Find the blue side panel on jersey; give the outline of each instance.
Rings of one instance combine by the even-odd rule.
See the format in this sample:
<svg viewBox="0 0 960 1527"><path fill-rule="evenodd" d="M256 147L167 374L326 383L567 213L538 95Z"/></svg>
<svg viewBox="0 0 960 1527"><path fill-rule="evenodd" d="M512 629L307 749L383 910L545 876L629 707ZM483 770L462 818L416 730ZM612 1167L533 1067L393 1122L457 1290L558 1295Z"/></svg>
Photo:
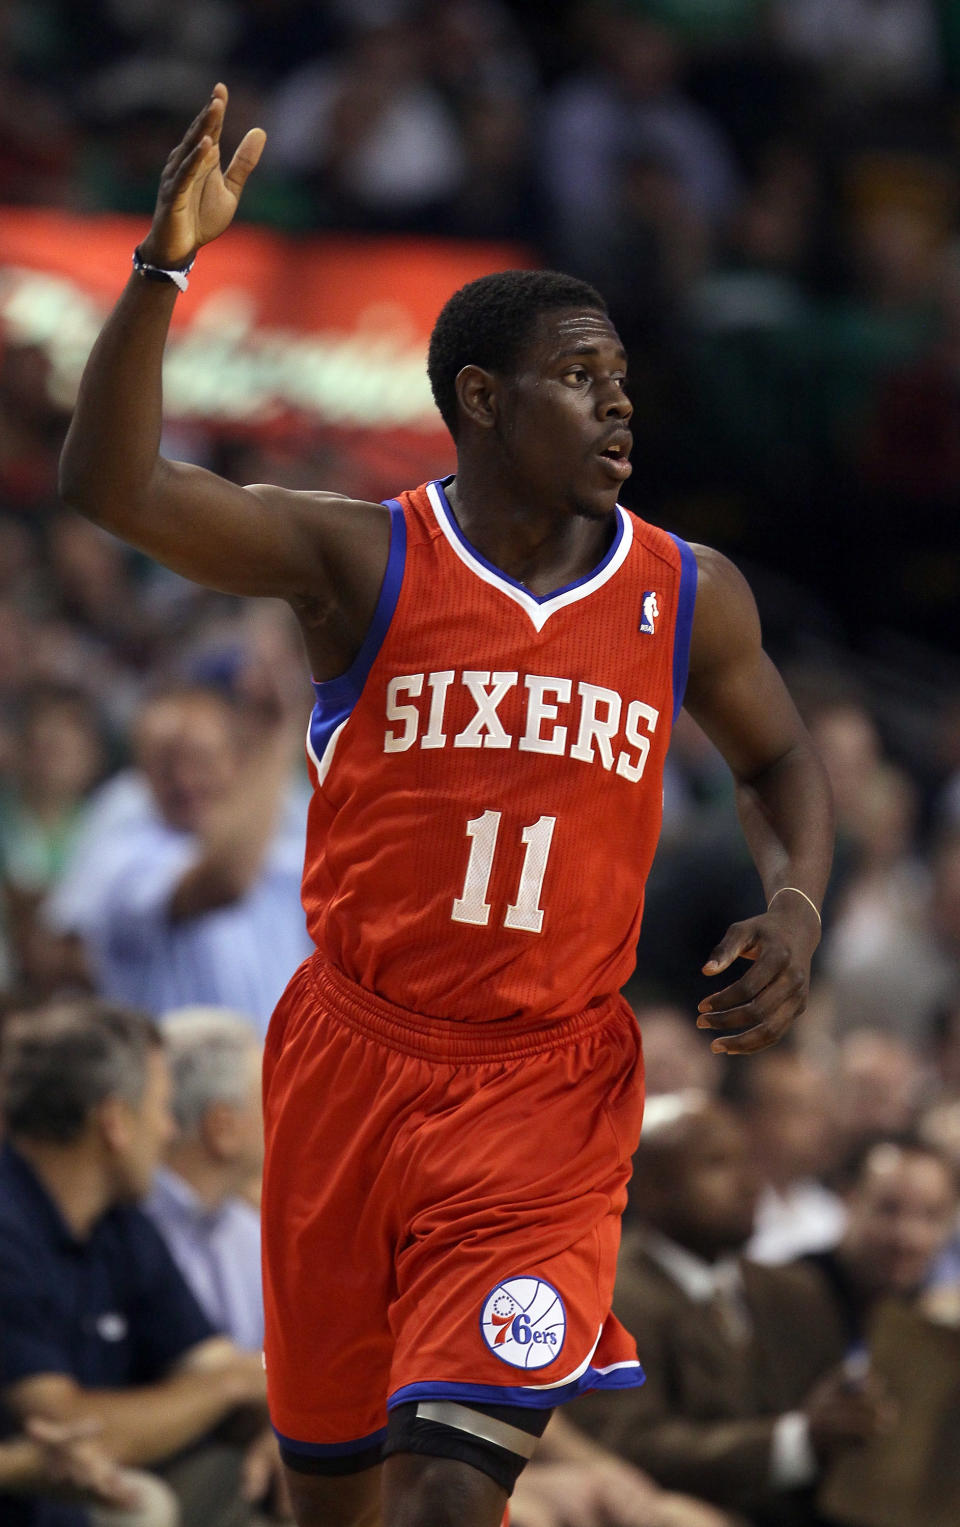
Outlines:
<svg viewBox="0 0 960 1527"><path fill-rule="evenodd" d="M316 700L310 720L310 741L316 757L321 759L334 732L348 718L359 698L389 628L399 596L404 572L406 548L406 527L402 507L395 499L386 502L391 514L391 535L388 562L373 618L364 641L351 666L345 673L329 681L313 681Z"/></svg>
<svg viewBox="0 0 960 1527"><path fill-rule="evenodd" d="M387 1436L387 1429L383 1428L367 1436L338 1444L318 1444L305 1442L289 1438L273 1428L279 1442L289 1451L313 1457L324 1458L346 1457L366 1451L383 1443Z"/></svg>
<svg viewBox="0 0 960 1527"><path fill-rule="evenodd" d="M403 1386L388 1397L387 1409L419 1399L455 1399L469 1403L509 1405L534 1409L551 1408L593 1390L607 1390L638 1387L645 1382L645 1375L639 1364L603 1373L591 1366L577 1379L568 1384L549 1389L467 1384L438 1381L425 1381Z"/></svg>
<svg viewBox="0 0 960 1527"><path fill-rule="evenodd" d="M673 677L674 711L672 716L675 723L683 703L688 674L690 645L698 579L698 568L695 556L690 545L672 532L668 532L679 550L681 559L681 570L674 640Z"/></svg>

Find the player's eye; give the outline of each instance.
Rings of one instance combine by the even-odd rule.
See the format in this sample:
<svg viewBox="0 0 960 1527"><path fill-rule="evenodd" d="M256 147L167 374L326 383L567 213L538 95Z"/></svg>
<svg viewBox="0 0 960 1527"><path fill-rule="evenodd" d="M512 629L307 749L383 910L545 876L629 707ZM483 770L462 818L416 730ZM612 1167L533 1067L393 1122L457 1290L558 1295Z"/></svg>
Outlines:
<svg viewBox="0 0 960 1527"><path fill-rule="evenodd" d="M563 373L562 379L566 384L574 386L580 385L587 380L587 374L584 368L580 367L572 367Z"/></svg>

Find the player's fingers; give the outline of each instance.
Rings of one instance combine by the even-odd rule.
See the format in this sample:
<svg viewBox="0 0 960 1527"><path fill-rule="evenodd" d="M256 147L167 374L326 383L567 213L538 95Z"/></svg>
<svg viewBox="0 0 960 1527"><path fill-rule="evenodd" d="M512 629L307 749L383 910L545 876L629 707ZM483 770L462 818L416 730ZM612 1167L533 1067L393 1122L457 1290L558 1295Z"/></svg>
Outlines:
<svg viewBox="0 0 960 1527"><path fill-rule="evenodd" d="M723 938L710 954L702 969L705 975L715 975L728 968L739 957L750 957L749 953L753 947L756 936L755 921L733 923L728 929Z"/></svg>
<svg viewBox="0 0 960 1527"><path fill-rule="evenodd" d="M266 141L266 134L262 128L256 127L248 130L237 149L224 176L225 185L239 198L248 177L259 161Z"/></svg>
<svg viewBox="0 0 960 1527"><path fill-rule="evenodd" d="M713 1040L710 1047L713 1052L734 1055L755 1053L780 1042L803 1007L803 1002L799 1000L785 1007L781 1005L772 1016L739 1034L726 1034Z"/></svg>
<svg viewBox="0 0 960 1527"><path fill-rule="evenodd" d="M725 1011L711 1015L702 1015L697 1019L698 1027L726 1031L749 1027L765 1021L775 1013L779 1007L798 1001L802 1003L804 996L804 983L789 971L780 974L748 1001Z"/></svg>
<svg viewBox="0 0 960 1527"><path fill-rule="evenodd" d="M726 1013L749 1004L781 976L789 964L789 954L784 948L778 946L765 950L757 959L753 966L740 978L728 986L704 999L698 1004L698 1025L709 1028L712 1015Z"/></svg>
<svg viewBox="0 0 960 1527"><path fill-rule="evenodd" d="M197 180L206 177L219 161L219 148L206 134L184 162L169 194L171 204L176 205L181 202Z"/></svg>
<svg viewBox="0 0 960 1527"><path fill-rule="evenodd" d="M219 138L225 105L225 96L212 94L190 125L180 141L168 157L164 172L168 176L176 175L186 158L191 154L202 137L209 136L215 141ZM222 89L226 87L214 87Z"/></svg>
<svg viewBox="0 0 960 1527"><path fill-rule="evenodd" d="M208 107L210 118L208 129L215 142L219 142L228 102L228 91L226 85L222 82L218 82L214 87Z"/></svg>

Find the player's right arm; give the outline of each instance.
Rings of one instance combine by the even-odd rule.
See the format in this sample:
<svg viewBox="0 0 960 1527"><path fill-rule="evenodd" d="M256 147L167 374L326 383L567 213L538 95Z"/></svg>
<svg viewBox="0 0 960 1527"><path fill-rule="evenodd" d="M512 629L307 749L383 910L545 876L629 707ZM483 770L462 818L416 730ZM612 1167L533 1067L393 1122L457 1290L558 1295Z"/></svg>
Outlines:
<svg viewBox="0 0 960 1527"><path fill-rule="evenodd" d="M316 605L315 625L329 627L331 674L350 661L372 617L389 547L389 515L380 505L356 503L334 494L293 492L270 486L240 487L194 465L165 460L159 454L162 419L161 360L178 287L134 274L100 335L87 363L61 460L60 492L68 505L186 577L224 592L285 597L302 611ZM266 137L258 127L248 131L225 172L220 169L219 144L227 98L226 87L220 83L166 162L150 232L140 247L143 260L162 269L183 268L203 245L218 237L230 224L246 179L258 161Z"/></svg>

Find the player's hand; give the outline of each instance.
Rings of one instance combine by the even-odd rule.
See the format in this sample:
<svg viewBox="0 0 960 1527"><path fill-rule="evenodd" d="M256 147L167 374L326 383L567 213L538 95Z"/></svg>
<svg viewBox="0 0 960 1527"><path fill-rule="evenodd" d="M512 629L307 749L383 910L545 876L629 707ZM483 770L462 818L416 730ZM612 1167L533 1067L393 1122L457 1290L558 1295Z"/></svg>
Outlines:
<svg viewBox="0 0 960 1527"><path fill-rule="evenodd" d="M698 1004L698 1027L722 1030L724 1037L713 1040L711 1049L718 1053L749 1054L779 1042L806 1004L809 988L810 963L821 933L815 912L803 899L782 897L764 914L732 925L702 968L706 976L721 974L739 957L752 962L752 967L743 977Z"/></svg>
<svg viewBox="0 0 960 1527"><path fill-rule="evenodd" d="M220 140L228 96L226 85L218 82L208 100L168 158L161 179L151 230L139 248L145 261L163 268L175 268L186 265L200 247L218 237L232 222L246 180L258 162L267 138L262 128L250 128L239 145L225 173L220 168Z"/></svg>

